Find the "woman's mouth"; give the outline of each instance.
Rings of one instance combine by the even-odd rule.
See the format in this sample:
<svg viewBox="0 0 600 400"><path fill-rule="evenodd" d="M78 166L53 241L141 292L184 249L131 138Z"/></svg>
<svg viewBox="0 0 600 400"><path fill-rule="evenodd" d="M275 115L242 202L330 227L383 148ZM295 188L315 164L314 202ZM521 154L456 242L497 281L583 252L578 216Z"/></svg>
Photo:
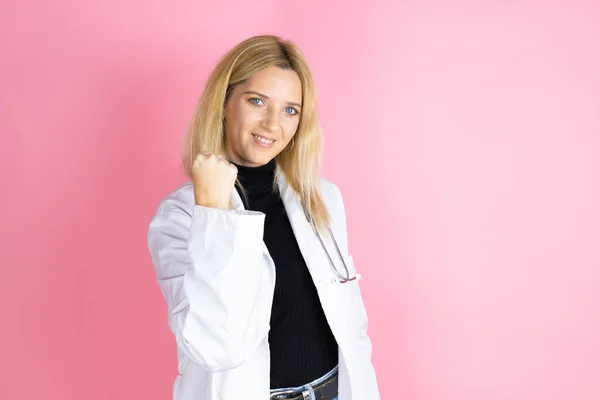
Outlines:
<svg viewBox="0 0 600 400"><path fill-rule="evenodd" d="M262 137L258 135L252 134L254 138L255 143L257 143L260 147L265 148L270 148L273 144L275 141L275 140Z"/></svg>

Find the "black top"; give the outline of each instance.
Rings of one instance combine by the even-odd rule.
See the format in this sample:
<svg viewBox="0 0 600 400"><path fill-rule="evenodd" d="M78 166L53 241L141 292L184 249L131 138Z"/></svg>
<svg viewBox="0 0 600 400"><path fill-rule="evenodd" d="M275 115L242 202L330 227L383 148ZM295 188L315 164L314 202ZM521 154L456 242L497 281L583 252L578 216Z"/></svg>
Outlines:
<svg viewBox="0 0 600 400"><path fill-rule="evenodd" d="M240 192L241 199L247 209L265 213L264 241L274 262L276 270L276 281L270 321L269 341L271 358L270 383L272 388L299 386L310 382L324 375L338 364L338 346L326 319L314 284L298 245L278 191L273 191L273 182L276 164L274 159L267 164L257 167L248 167L235 164L238 169L238 178L248 194L248 203Z"/></svg>

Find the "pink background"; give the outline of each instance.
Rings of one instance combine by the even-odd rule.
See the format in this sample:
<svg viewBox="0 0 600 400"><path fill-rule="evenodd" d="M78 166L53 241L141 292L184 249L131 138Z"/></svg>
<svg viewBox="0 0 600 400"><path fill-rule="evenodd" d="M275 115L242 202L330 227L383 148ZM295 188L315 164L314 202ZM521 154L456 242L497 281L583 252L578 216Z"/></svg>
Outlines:
<svg viewBox="0 0 600 400"><path fill-rule="evenodd" d="M2 206L0 305L0 399L168 399L176 370L174 341L167 328L165 303L156 284L146 245L146 227L160 199L183 180L178 164L179 145L207 75L219 55L245 37L259 33L275 33L296 40L310 61L316 78L326 142L324 175L339 184L346 198L351 250L361 274L382 399L425 400L596 400L600 398L600 188L600 6L598 2L456 1L395 2L391 1L263 2L121 1L12 1L0 4L0 107Z"/></svg>

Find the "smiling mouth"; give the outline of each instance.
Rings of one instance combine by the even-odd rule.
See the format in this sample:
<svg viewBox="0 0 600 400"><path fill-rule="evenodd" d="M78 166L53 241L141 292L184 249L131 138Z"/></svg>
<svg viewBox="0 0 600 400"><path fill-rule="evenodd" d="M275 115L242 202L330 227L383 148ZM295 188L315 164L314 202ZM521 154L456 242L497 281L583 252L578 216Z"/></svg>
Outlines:
<svg viewBox="0 0 600 400"><path fill-rule="evenodd" d="M264 144L271 144L276 140L272 139L268 139L255 134L252 134L258 141Z"/></svg>

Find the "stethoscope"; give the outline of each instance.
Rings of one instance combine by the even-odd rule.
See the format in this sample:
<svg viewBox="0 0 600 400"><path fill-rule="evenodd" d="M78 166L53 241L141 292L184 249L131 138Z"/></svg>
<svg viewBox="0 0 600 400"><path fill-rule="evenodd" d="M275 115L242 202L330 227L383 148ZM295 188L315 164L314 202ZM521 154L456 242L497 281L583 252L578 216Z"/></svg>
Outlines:
<svg viewBox="0 0 600 400"><path fill-rule="evenodd" d="M306 218L312 227L318 238L329 260L330 268L334 275L338 278L340 283L345 283L356 280L361 278L361 274L357 274L350 278L350 273L340 249L334 236L330 226L328 226L329 234L333 241L335 245L337 253L339 258L342 262L345 274L344 276L339 272L329 253L321 236L318 230L315 225L313 217L305 210L304 210Z"/></svg>
<svg viewBox="0 0 600 400"><path fill-rule="evenodd" d="M308 221L312 227L320 242L329 260L331 270L338 279L336 282L345 283L353 281L361 278L361 274L357 274L350 278L350 273L340 249L334 236L330 226L328 226L329 234L333 241L335 245L337 253L339 258L342 262L345 274L346 275L342 275L338 270L330 255L328 250L314 222L313 218L305 208L302 208ZM232 163L223 156L220 156L228 163Z"/></svg>

